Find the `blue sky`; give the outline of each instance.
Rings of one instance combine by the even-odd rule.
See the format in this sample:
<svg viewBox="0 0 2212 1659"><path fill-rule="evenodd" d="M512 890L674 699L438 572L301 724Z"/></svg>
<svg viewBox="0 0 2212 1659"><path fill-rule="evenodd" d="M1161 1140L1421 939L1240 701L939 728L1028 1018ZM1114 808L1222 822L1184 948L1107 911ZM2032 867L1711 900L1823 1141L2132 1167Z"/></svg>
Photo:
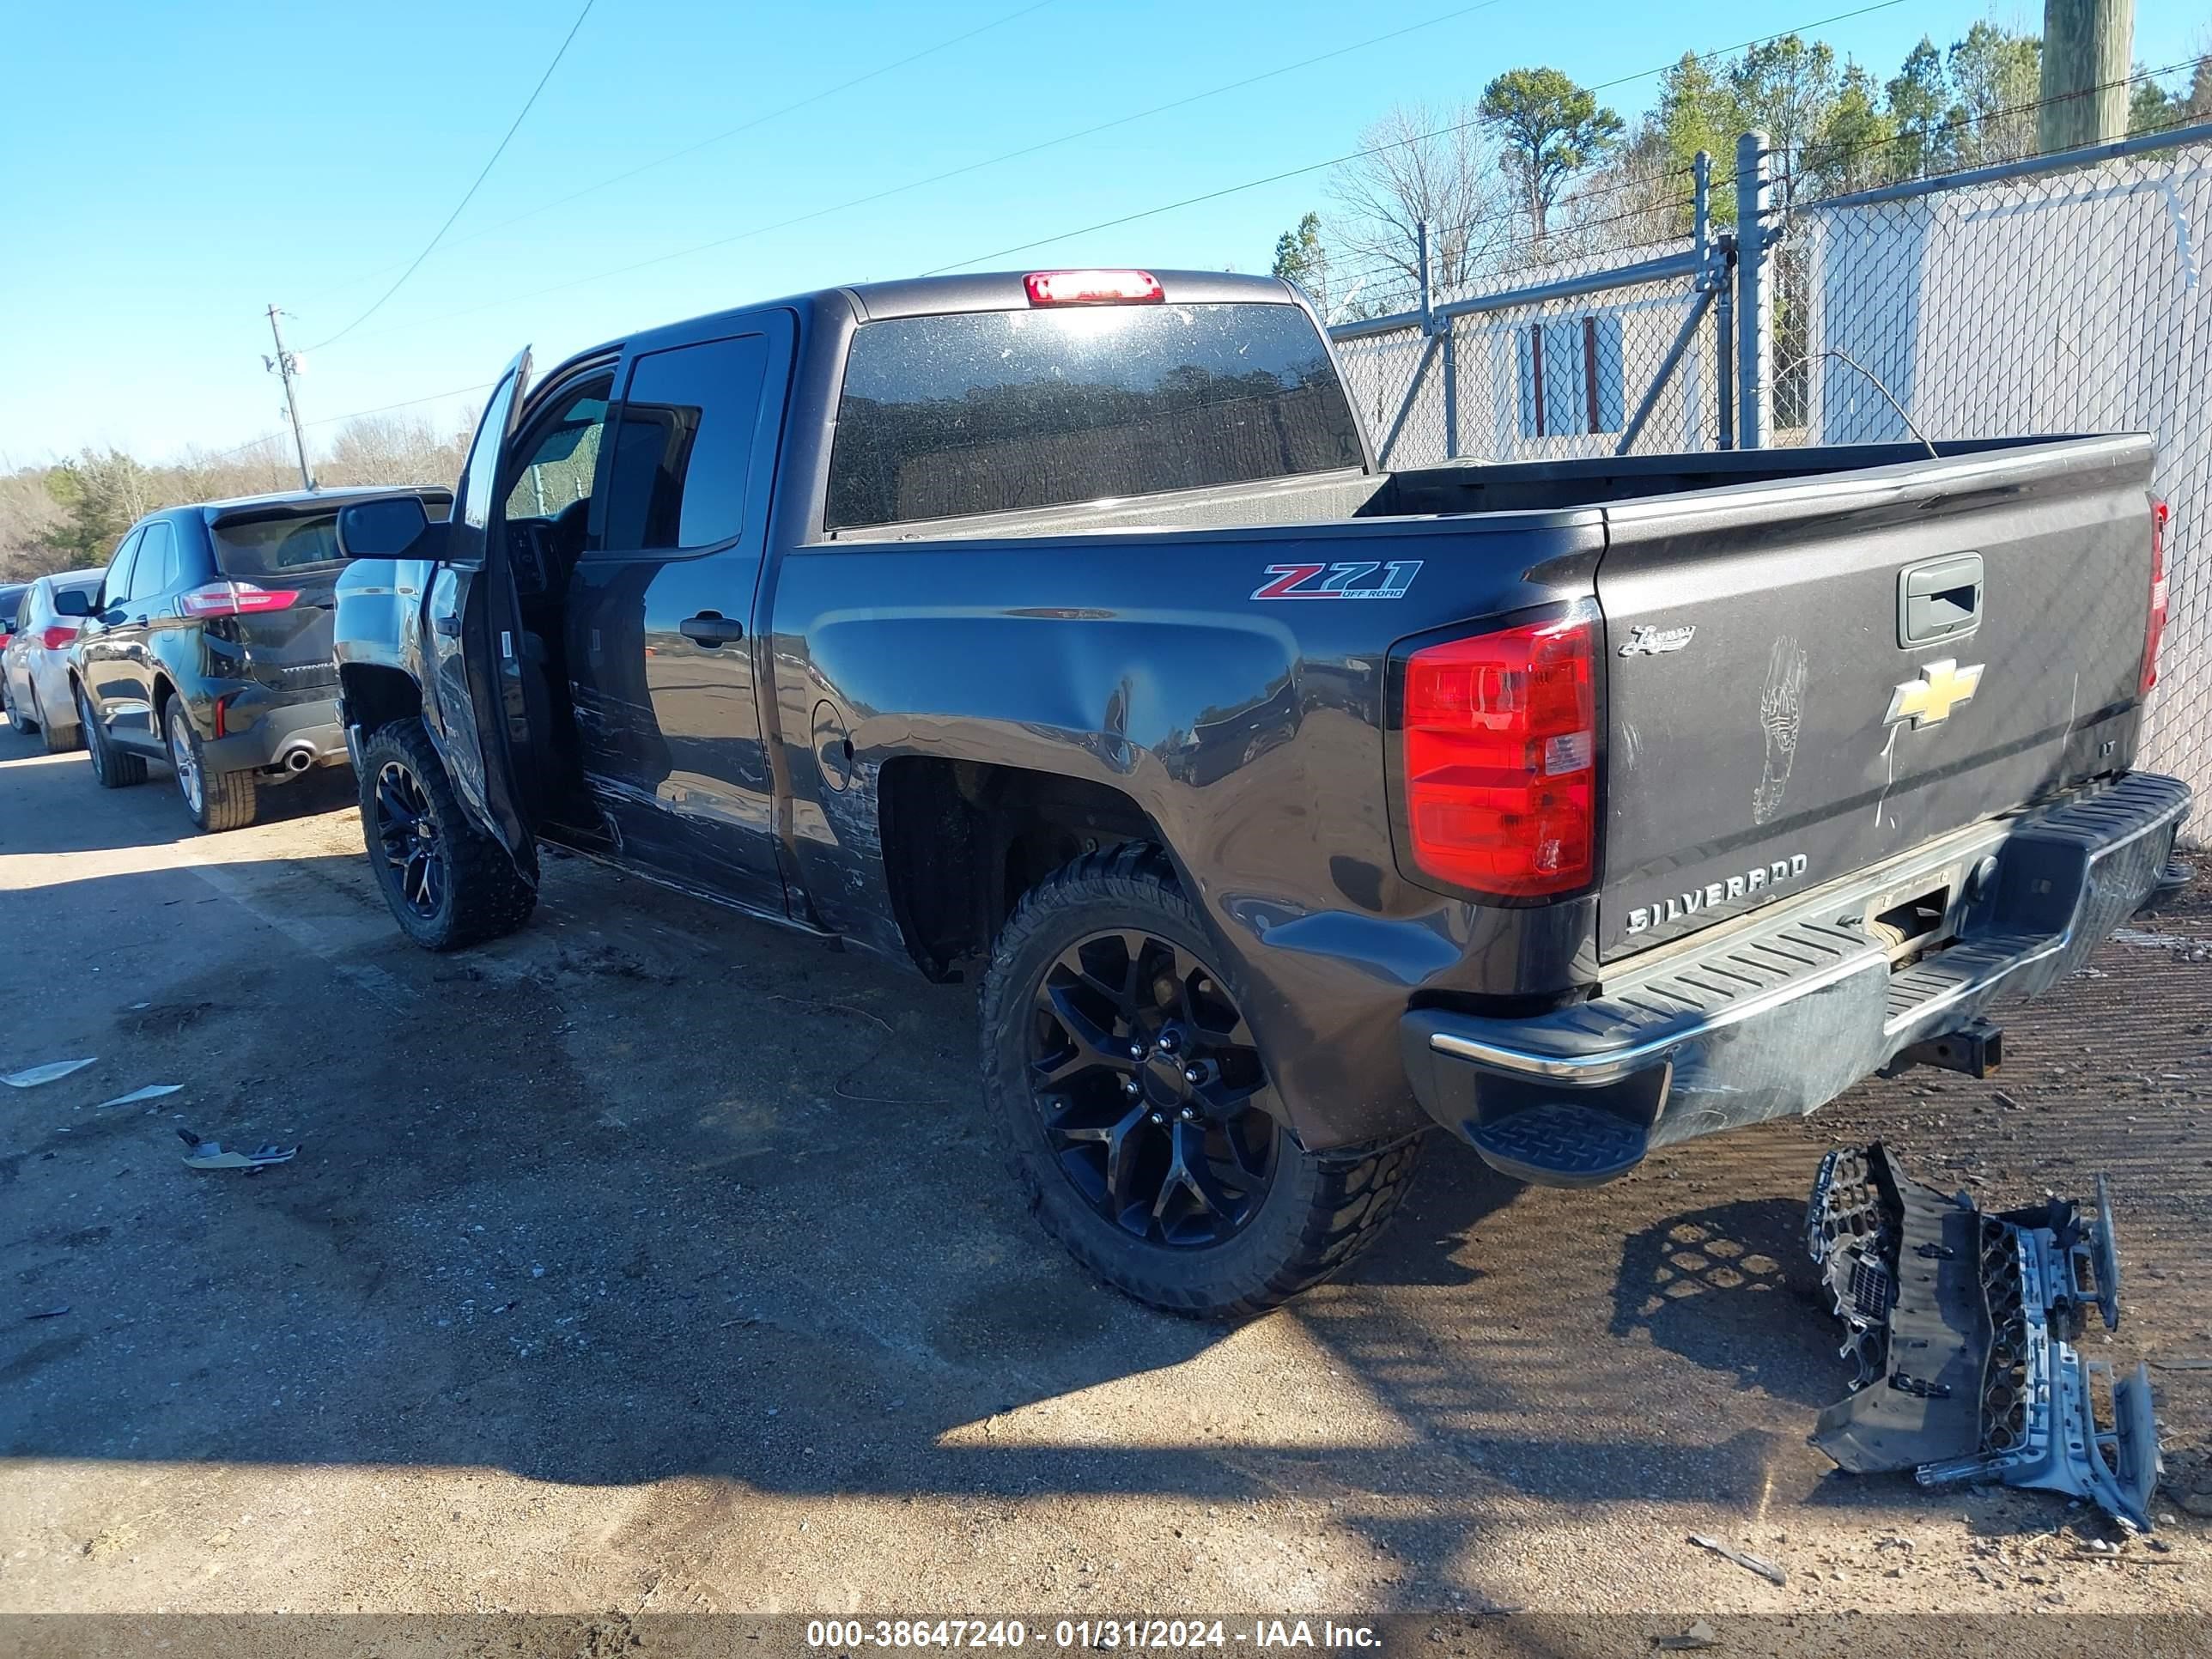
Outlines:
<svg viewBox="0 0 2212 1659"><path fill-rule="evenodd" d="M1089 262L1265 269L1277 234L1324 197L1325 174L1314 173L1085 236L1060 233L1341 155L1392 101L1469 100L1501 69L1549 63L1589 85L1637 76L1601 95L1632 118L1670 59L1855 9L1853 0L1672 9L1638 0L1583 0L1576 7L1413 0L1383 10L1336 3L951 0L933 6L597 2L564 62L447 240L375 315L308 359L302 411L313 422L487 381L520 343L535 343L541 363L626 330L811 286L921 271L1054 237L1000 264L1024 268ZM422 247L489 155L573 21L579 0L386 0L379 5L84 3L17 9L0 71L0 148L10 210L0 299L12 392L0 402L0 465L27 465L110 441L152 457L235 444L274 428L281 393L263 365L270 301L289 310L288 343L310 349L350 324ZM2040 6L1908 0L1812 31L1886 76L1923 31L1945 45L1979 16L2035 27ZM1136 123L766 234L744 234L1403 29L1409 33ZM2135 56L2153 65L2180 59L2201 43L2200 8L2142 0ZM973 37L841 92L830 88L975 29ZM455 394L416 406L447 426L470 399Z"/></svg>

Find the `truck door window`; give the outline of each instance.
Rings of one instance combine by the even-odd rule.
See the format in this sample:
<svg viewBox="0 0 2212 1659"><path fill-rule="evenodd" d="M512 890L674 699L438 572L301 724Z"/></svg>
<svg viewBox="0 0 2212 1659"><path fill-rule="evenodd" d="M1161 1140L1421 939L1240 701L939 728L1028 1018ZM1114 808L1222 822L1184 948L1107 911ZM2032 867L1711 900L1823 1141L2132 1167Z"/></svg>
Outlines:
<svg viewBox="0 0 2212 1659"><path fill-rule="evenodd" d="M606 416L611 378L598 375L556 398L552 406L535 416L520 451L526 455L506 501L505 515L510 520L523 519L555 520L566 509L591 498Z"/></svg>
<svg viewBox="0 0 2212 1659"><path fill-rule="evenodd" d="M655 550L707 549L732 541L742 532L753 441L759 416L770 343L765 335L746 335L643 355L635 359L617 416L602 547L609 556Z"/></svg>

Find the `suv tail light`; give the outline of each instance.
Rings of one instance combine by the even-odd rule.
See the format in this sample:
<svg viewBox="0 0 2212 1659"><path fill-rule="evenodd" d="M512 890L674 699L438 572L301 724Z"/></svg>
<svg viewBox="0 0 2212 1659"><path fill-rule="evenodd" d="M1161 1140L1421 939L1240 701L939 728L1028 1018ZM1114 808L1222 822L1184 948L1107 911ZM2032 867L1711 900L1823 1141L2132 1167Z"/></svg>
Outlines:
<svg viewBox="0 0 2212 1659"><path fill-rule="evenodd" d="M300 596L296 590L265 589L252 583L233 580L218 580L189 590L179 596L179 602L184 616L198 618L240 616L290 608Z"/></svg>
<svg viewBox="0 0 2212 1659"><path fill-rule="evenodd" d="M1139 270L1092 269L1030 273L1024 276L1025 291L1031 306L1082 305L1163 302L1164 287L1152 274Z"/></svg>
<svg viewBox="0 0 2212 1659"><path fill-rule="evenodd" d="M1423 647L1406 660L1401 738L1407 823L1413 860L1422 872L1455 885L1504 896L1541 896L1569 891L1590 883L1595 864L1595 619L1584 617L1532 623Z"/></svg>
<svg viewBox="0 0 2212 1659"><path fill-rule="evenodd" d="M2166 502L2154 499L2152 502L2151 577L2145 641L2139 685L2139 697L2148 695L2158 680L2158 656L2169 610L2169 586L2165 549L2165 533L2171 513Z"/></svg>
<svg viewBox="0 0 2212 1659"><path fill-rule="evenodd" d="M79 628L76 623L51 623L41 629L39 635L40 643L45 650L58 651L67 648L77 637Z"/></svg>

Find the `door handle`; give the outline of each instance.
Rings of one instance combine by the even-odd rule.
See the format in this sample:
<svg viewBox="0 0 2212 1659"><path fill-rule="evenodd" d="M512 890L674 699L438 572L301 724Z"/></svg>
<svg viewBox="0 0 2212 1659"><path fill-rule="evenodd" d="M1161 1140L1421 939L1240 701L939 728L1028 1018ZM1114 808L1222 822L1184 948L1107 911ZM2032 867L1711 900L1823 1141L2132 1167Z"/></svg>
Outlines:
<svg viewBox="0 0 2212 1659"><path fill-rule="evenodd" d="M684 636L707 648L715 648L724 644L737 642L744 638L742 624L735 620L723 617L718 613L708 611L681 622L678 631Z"/></svg>

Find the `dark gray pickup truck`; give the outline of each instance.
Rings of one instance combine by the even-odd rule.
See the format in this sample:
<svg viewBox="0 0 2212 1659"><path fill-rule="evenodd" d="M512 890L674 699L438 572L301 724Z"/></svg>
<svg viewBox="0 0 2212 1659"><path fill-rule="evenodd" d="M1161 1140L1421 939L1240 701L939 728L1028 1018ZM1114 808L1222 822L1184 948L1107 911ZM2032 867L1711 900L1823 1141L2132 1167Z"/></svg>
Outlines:
<svg viewBox="0 0 2212 1659"><path fill-rule="evenodd" d="M1518 1179L1581 1185L1622 1174L1658 1145L1816 1107L1879 1067L1995 1063L1994 1008L2047 988L2159 886L2190 797L2181 783L2130 769L2165 607L2150 441L2133 435L1381 470L1309 307L1280 283L1213 274L1075 271L880 283L748 307L607 343L531 382L526 352L496 385L446 525L404 500L347 508L336 647L369 854L399 925L432 950L469 945L525 921L547 841L783 924L850 940L934 976L980 980L983 1091L1039 1218L1106 1279L1158 1306L1208 1315L1263 1308L1329 1274L1376 1233L1400 1199L1423 1132L1440 1125Z"/></svg>

